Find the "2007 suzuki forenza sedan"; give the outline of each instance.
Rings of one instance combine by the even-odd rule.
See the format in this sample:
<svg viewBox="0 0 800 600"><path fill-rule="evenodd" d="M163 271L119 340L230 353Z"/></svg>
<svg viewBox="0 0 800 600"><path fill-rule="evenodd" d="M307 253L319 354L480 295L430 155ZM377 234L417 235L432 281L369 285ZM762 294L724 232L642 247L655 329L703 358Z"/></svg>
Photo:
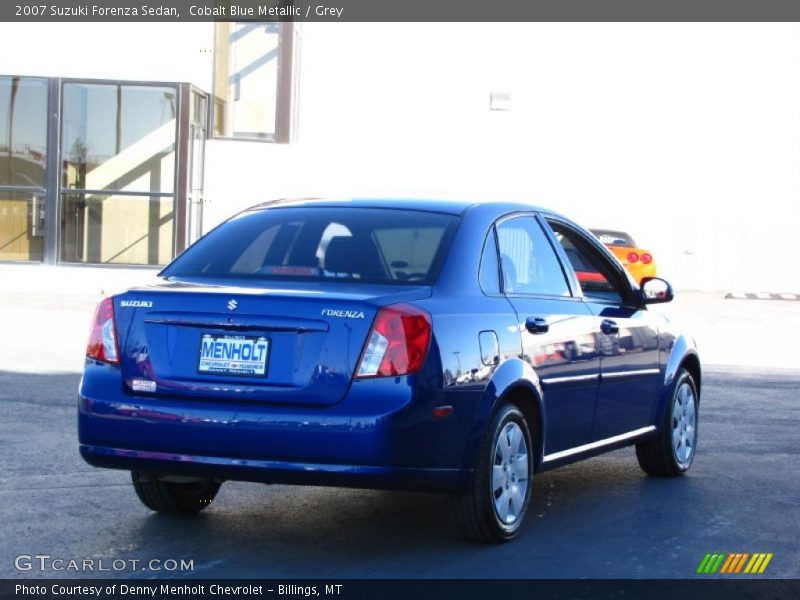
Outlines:
<svg viewBox="0 0 800 600"><path fill-rule="evenodd" d="M147 508L166 513L195 513L208 506L225 480L449 491L460 528L467 537L486 542L506 541L518 534L527 511L536 473L628 445L635 445L640 466L651 475L676 476L690 468L696 447L701 374L695 343L647 305L672 299L672 288L662 279L644 279L640 288L596 237L560 215L526 205L397 200L319 200L270 202L238 214L198 241L161 272L159 283L102 300L95 315L80 392L79 429L81 455L92 465L130 470L135 491Z"/></svg>

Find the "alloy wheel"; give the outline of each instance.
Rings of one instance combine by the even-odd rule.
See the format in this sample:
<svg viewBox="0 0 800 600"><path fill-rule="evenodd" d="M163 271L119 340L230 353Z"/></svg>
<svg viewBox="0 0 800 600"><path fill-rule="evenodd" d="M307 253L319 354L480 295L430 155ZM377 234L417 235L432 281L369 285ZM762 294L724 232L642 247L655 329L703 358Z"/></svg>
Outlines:
<svg viewBox="0 0 800 600"><path fill-rule="evenodd" d="M696 418L695 395L691 385L684 381L679 387L673 399L672 414L672 439L674 456L679 466L684 470L692 463L696 442Z"/></svg>

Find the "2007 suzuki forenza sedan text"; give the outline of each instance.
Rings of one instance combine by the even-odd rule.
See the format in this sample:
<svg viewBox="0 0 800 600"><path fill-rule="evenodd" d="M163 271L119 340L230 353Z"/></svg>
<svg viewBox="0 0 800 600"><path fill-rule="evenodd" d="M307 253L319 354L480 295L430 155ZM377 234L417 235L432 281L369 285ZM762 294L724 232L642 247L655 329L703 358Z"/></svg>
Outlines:
<svg viewBox="0 0 800 600"><path fill-rule="evenodd" d="M270 202L238 214L198 241L161 272L159 282L103 300L96 310L80 392L79 433L81 454L91 465L131 470L134 489L145 506L164 513L194 513L208 506L225 480L443 491L451 493L458 523L466 537L491 543L509 540L519 532L527 510L536 473L628 445L635 445L640 466L650 475L677 476L689 469L695 453L701 376L694 340L646 305L672 299L672 288L662 279L646 278L639 287L595 236L556 213L520 204L395 200L308 200Z"/></svg>

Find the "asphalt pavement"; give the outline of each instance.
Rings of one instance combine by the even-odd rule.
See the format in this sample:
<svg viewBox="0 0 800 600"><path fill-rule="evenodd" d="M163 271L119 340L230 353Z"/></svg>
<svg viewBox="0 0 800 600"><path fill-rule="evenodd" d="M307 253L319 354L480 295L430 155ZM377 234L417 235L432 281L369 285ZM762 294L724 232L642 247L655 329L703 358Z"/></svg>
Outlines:
<svg viewBox="0 0 800 600"><path fill-rule="evenodd" d="M131 570L93 574L98 576L175 577L356 578L508 578L691 578L706 552L772 552L774 556L763 576L800 577L800 487L798 479L800 405L798 372L713 368L706 370L700 413L700 439L694 467L686 477L660 480L642 474L631 447L535 477L532 512L520 537L511 544L489 547L461 541L444 497L438 495L238 483L226 483L212 506L197 517L166 517L149 512L137 501L126 472L95 469L83 463L76 448L76 400L79 374L0 372L0 453L3 459L0 474L0 577L92 576L93 572L18 571L13 564L18 555L46 554L61 559L142 560L158 559L193 560L194 570L181 573Z"/></svg>

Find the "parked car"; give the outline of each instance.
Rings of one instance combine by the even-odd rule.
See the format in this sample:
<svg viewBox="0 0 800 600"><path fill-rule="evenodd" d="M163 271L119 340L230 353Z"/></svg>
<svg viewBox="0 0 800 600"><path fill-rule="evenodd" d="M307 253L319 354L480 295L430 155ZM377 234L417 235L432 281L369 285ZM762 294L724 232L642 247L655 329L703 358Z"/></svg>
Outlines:
<svg viewBox="0 0 800 600"><path fill-rule="evenodd" d="M655 260L649 251L638 246L630 235L624 232L604 229L592 229L591 231L602 243L606 245L631 274L638 283L647 277L655 277L657 273Z"/></svg>
<svg viewBox="0 0 800 600"><path fill-rule="evenodd" d="M209 506L225 480L439 491L451 494L455 517L466 537L484 542L503 542L517 536L524 521L537 473L633 444L640 465L649 475L681 476L693 464L702 373L694 340L647 306L672 299L670 284L658 278L645 279L640 288L596 237L557 213L520 204L365 199L280 201L245 210L207 234L163 270L157 283L102 300L94 317L80 391L79 430L81 456L93 466L130 470L134 489L146 507L164 513L195 513ZM575 260L592 281L580 282Z"/></svg>

